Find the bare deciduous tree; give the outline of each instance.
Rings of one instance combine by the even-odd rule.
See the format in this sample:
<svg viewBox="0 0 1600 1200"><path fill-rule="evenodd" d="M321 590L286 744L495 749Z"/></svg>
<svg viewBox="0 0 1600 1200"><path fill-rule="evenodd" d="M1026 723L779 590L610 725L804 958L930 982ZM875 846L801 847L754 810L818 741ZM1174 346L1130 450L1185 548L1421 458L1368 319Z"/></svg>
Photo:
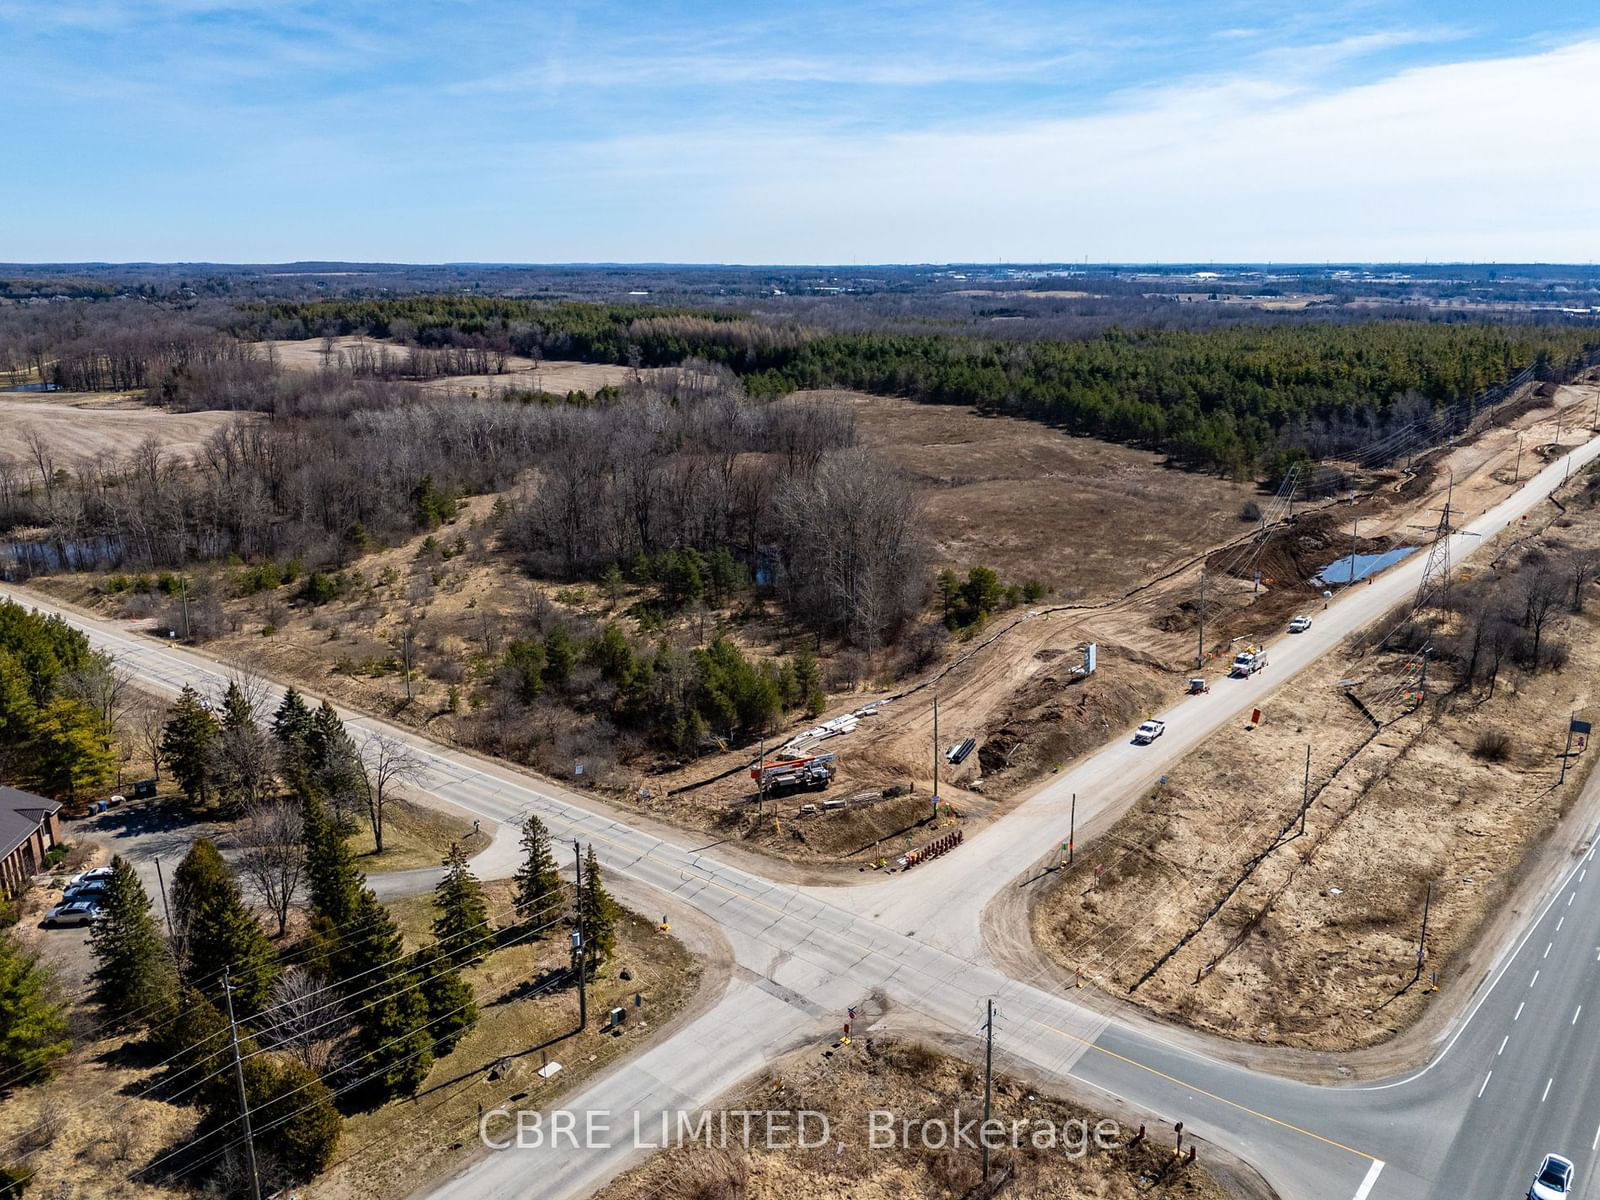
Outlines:
<svg viewBox="0 0 1600 1200"><path fill-rule="evenodd" d="M249 806L236 831L236 840L240 850L237 866L253 886L262 901L276 918L280 938L286 931L288 914L300 891L305 866L304 823L300 808L288 799L258 800Z"/></svg>
<svg viewBox="0 0 1600 1200"><path fill-rule="evenodd" d="M382 854L385 806L393 796L395 785L402 783L417 783L420 779L424 764L421 758L407 745L396 737L380 731L373 731L363 739L361 755L364 762L368 816L374 839L374 852Z"/></svg>
<svg viewBox="0 0 1600 1200"><path fill-rule="evenodd" d="M313 973L300 966L291 966L274 983L268 1012L271 1023L262 1032L263 1041L273 1048L292 1054L309 1069L321 1076L329 1069L335 1048L346 1027L345 1010L336 991L320 982Z"/></svg>

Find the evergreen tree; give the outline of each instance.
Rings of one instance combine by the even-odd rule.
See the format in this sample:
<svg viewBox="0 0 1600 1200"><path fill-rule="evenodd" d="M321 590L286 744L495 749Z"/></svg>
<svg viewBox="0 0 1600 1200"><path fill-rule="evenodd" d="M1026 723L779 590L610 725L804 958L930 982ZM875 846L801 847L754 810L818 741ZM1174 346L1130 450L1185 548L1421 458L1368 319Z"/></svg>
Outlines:
<svg viewBox="0 0 1600 1200"><path fill-rule="evenodd" d="M20 778L26 747L32 737L37 717L37 704L34 698L29 677L23 666L9 650L0 645L0 778Z"/></svg>
<svg viewBox="0 0 1600 1200"><path fill-rule="evenodd" d="M358 1069L378 1093L390 1094L414 1091L432 1068L431 1031L427 1028L428 1010L416 980L404 974L408 963L399 929L369 888L362 887L337 962L346 996L353 1008L357 1054L363 1056Z"/></svg>
<svg viewBox="0 0 1600 1200"><path fill-rule="evenodd" d="M595 853L591 844L585 856L583 875L578 891L578 908L581 925L588 948L588 959L595 970L609 960L615 950L616 938L615 925L619 912L618 907L604 887Z"/></svg>
<svg viewBox="0 0 1600 1200"><path fill-rule="evenodd" d="M0 931L0 1094L14 1084L28 1085L41 1080L54 1062L68 1052L66 1005L55 995L54 980L35 955L25 952L8 931Z"/></svg>
<svg viewBox="0 0 1600 1200"><path fill-rule="evenodd" d="M514 903L519 921L536 927L547 925L554 921L561 901L561 880L553 854L547 829L537 816L529 814L523 824L521 838L524 859L516 874Z"/></svg>
<svg viewBox="0 0 1600 1200"><path fill-rule="evenodd" d="M224 696L219 733L215 751L213 772L218 789L238 804L248 805L258 800L270 788L273 772L275 742L269 740L256 722L253 709L237 681L230 680Z"/></svg>
<svg viewBox="0 0 1600 1200"><path fill-rule="evenodd" d="M273 717L271 727L273 736L278 743L285 762L298 762L310 739L314 718L311 710L300 693L292 687L287 689Z"/></svg>
<svg viewBox="0 0 1600 1200"><path fill-rule="evenodd" d="M101 901L103 915L92 925L89 939L96 966L92 976L97 1002L115 1024L125 1025L131 1022L150 1024L171 1015L177 994L177 973L171 952L152 909L152 902L131 865L119 855L113 859L109 885Z"/></svg>
<svg viewBox="0 0 1600 1200"><path fill-rule="evenodd" d="M355 864L344 837L319 798L310 795L305 802L304 834L306 845L306 874L308 898L314 925L325 933L343 928L351 922L364 885L364 878Z"/></svg>
<svg viewBox="0 0 1600 1200"><path fill-rule="evenodd" d="M70 800L106 791L115 779L115 759L94 714L77 701L61 697L48 701L38 712L23 756L28 768L22 772L23 781L32 789L51 798Z"/></svg>
<svg viewBox="0 0 1600 1200"><path fill-rule="evenodd" d="M257 1152L268 1163L265 1174L289 1183L305 1183L331 1163L342 1131L342 1122L331 1091L306 1065L286 1055L255 1056L243 1064L253 1127L261 1131ZM219 1105L212 1118L224 1122L237 1115L237 1094L232 1091L231 1113Z"/></svg>
<svg viewBox="0 0 1600 1200"><path fill-rule="evenodd" d="M328 701L324 700L313 716L307 737L305 757L306 787L323 799L341 831L354 827L357 812L365 803L365 775L360 753L337 713Z"/></svg>
<svg viewBox="0 0 1600 1200"><path fill-rule="evenodd" d="M435 890L434 901L437 912L431 929L441 952L458 967L468 965L492 948L494 937L481 884L468 868L466 856L459 843L452 843L444 863L446 871Z"/></svg>
<svg viewBox="0 0 1600 1200"><path fill-rule="evenodd" d="M419 990L426 1010L427 1032L432 1041L432 1053L438 1058L450 1053L476 1022L478 1014L471 987L463 978L460 971L438 947L428 946L418 950L411 961L412 978L419 981Z"/></svg>
<svg viewBox="0 0 1600 1200"><path fill-rule="evenodd" d="M223 995L224 970L233 987L235 1013L242 1019L267 1007L270 989L279 969L270 943L213 843L203 838L195 843L174 874L173 905L183 930L185 979L200 991L216 999Z"/></svg>
<svg viewBox="0 0 1600 1200"><path fill-rule="evenodd" d="M162 750L171 771L190 801L205 803L209 801L213 782L214 749L220 735L220 726L192 686L186 684L171 711L163 732Z"/></svg>

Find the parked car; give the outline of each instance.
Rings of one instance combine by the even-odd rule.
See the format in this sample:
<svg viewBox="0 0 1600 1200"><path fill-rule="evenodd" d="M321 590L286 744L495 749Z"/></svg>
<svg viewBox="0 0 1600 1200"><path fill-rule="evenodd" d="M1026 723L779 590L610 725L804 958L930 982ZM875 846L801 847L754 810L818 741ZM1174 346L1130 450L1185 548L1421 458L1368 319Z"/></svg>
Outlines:
<svg viewBox="0 0 1600 1200"><path fill-rule="evenodd" d="M113 873L113 869L110 865L94 868L71 877L66 886L71 887L95 880L109 879Z"/></svg>
<svg viewBox="0 0 1600 1200"><path fill-rule="evenodd" d="M1574 1167L1571 1161L1554 1153L1546 1155L1539 1171L1528 1192L1528 1200L1560 1200L1572 1192L1574 1180Z"/></svg>
<svg viewBox="0 0 1600 1200"><path fill-rule="evenodd" d="M70 884L63 890L63 899L68 900L85 900L100 897L108 891L110 882L108 878L103 877L95 879L90 879L78 884Z"/></svg>
<svg viewBox="0 0 1600 1200"><path fill-rule="evenodd" d="M102 909L97 899L76 899L67 901L52 908L45 917L44 924L49 927L64 927L88 925L101 915Z"/></svg>
<svg viewBox="0 0 1600 1200"><path fill-rule="evenodd" d="M1149 744L1165 732L1165 721L1152 719L1142 723L1136 731L1133 740L1134 744L1143 745Z"/></svg>
<svg viewBox="0 0 1600 1200"><path fill-rule="evenodd" d="M1291 620L1288 627L1288 632L1292 634L1302 633L1308 630L1312 625L1312 618L1305 615L1298 615Z"/></svg>

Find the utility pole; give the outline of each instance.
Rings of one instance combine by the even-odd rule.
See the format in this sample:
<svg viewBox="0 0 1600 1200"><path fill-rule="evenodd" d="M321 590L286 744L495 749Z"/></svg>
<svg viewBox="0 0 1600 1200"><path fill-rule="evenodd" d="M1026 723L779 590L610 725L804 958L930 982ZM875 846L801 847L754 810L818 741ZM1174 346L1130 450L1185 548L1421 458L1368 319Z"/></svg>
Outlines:
<svg viewBox="0 0 1600 1200"><path fill-rule="evenodd" d="M1075 849L1075 820L1076 792L1072 793L1069 823L1068 866L1072 866Z"/></svg>
<svg viewBox="0 0 1600 1200"><path fill-rule="evenodd" d="M192 640L190 623L189 606L189 583L186 575L180 575L179 579L181 591L182 609L184 624L184 641Z"/></svg>
<svg viewBox="0 0 1600 1200"><path fill-rule="evenodd" d="M937 811L939 791L939 768L940 752L938 726L938 698L936 694L933 699L933 795L934 815L937 816Z"/></svg>
<svg viewBox="0 0 1600 1200"><path fill-rule="evenodd" d="M1304 835L1306 831L1306 817L1310 801L1309 781L1311 760L1311 746L1308 742L1306 750L1302 805L1300 815L1300 834Z"/></svg>
<svg viewBox="0 0 1600 1200"><path fill-rule="evenodd" d="M256 1162L248 1100L243 1072L237 1026L232 999L231 968L224 967L224 986L239 1104L244 1134L252 1200L261 1200L260 1182Z"/></svg>
<svg viewBox="0 0 1600 1200"><path fill-rule="evenodd" d="M1204 634L1206 591L1207 563L1203 563L1200 584L1198 619L1197 671L1204 669Z"/></svg>
<svg viewBox="0 0 1600 1200"><path fill-rule="evenodd" d="M163 909L169 935L169 940L176 948L176 937L171 918L164 878L159 858L154 861L158 878L158 884L163 904Z"/></svg>
<svg viewBox="0 0 1600 1200"><path fill-rule="evenodd" d="M758 786L758 816L764 814L764 802L766 786L765 755L765 735L763 730L760 740L758 754L757 774Z"/></svg>
<svg viewBox="0 0 1600 1200"><path fill-rule="evenodd" d="M1359 516L1353 519L1349 577L1347 581L1352 586L1356 581L1356 565L1359 521Z"/></svg>
<svg viewBox="0 0 1600 1200"><path fill-rule="evenodd" d="M1415 978L1420 978L1426 951L1426 937L1431 901L1432 881L1428 880L1426 889L1420 936L1417 952Z"/></svg>
<svg viewBox="0 0 1600 1200"><path fill-rule="evenodd" d="M994 1005L991 997L987 1002L986 1039L986 1065L984 1111L984 1128L986 1129L991 1118L992 1106L993 1040L993 1027ZM988 1182L990 1169L990 1152L987 1137L982 1140L982 1182Z"/></svg>
<svg viewBox="0 0 1600 1200"><path fill-rule="evenodd" d="M575 839L574 844L576 875L575 904L577 926L572 937L572 957L577 975L580 1013L579 1030L586 1028L587 1019L586 1008L586 962L588 946L584 934L583 871L580 843Z"/></svg>
<svg viewBox="0 0 1600 1200"><path fill-rule="evenodd" d="M1575 710L1569 719L1564 750L1561 756L1561 768L1558 786L1563 784L1570 759L1572 738L1572 723L1576 718Z"/></svg>
<svg viewBox="0 0 1600 1200"><path fill-rule="evenodd" d="M1518 436L1516 456L1514 463L1514 473L1513 486L1520 482L1520 458L1522 451L1523 434L1519 432ZM1597 393L1597 397L1600 397L1600 393Z"/></svg>

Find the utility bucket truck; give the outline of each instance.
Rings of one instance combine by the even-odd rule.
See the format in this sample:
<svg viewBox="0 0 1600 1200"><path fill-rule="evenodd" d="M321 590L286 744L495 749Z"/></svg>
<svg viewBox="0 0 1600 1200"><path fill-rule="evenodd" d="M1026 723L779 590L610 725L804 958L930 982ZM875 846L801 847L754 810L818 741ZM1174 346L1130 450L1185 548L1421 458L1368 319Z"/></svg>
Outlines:
<svg viewBox="0 0 1600 1200"><path fill-rule="evenodd" d="M1233 661L1230 671L1230 676L1234 678L1247 678L1267 666L1267 657L1263 650L1257 649L1247 649L1237 654Z"/></svg>

